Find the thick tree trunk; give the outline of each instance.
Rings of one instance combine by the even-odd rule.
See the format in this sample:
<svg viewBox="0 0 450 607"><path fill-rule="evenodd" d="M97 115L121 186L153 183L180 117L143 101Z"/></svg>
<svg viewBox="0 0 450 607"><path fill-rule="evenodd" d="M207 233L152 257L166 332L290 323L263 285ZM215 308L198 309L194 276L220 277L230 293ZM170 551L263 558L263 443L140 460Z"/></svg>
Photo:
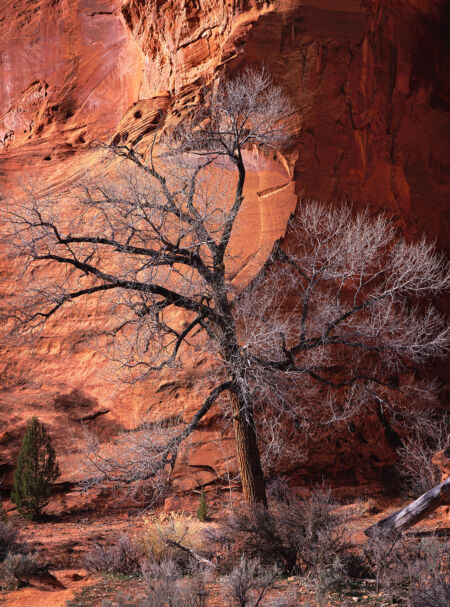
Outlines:
<svg viewBox="0 0 450 607"><path fill-rule="evenodd" d="M240 400L238 395L231 392L232 409L238 462L244 496L247 502L253 504L260 504L267 505L264 476L261 463L252 408L248 405L244 406Z"/></svg>
<svg viewBox="0 0 450 607"><path fill-rule="evenodd" d="M369 536L379 534L400 533L420 521L437 508L442 505L450 504L450 477L447 480L431 489L409 505L375 524L365 530L365 534Z"/></svg>

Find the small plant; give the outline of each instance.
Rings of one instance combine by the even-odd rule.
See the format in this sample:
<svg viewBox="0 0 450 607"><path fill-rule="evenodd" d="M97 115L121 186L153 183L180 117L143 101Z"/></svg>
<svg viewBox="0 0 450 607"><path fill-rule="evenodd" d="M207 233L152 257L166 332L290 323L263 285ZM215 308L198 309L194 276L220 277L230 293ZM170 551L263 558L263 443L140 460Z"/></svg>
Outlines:
<svg viewBox="0 0 450 607"><path fill-rule="evenodd" d="M17 466L14 476L14 481L11 498L16 505L20 514L27 518L36 519L40 517L42 509L48 502L51 484L60 474L55 452L51 439L43 423L39 421L37 417L33 417L27 425L17 462Z"/></svg>
<svg viewBox="0 0 450 607"><path fill-rule="evenodd" d="M200 503L196 513L197 518L202 522L203 522L207 521L208 517L208 507L206 502L206 498L204 488L202 487L200 498Z"/></svg>
<svg viewBox="0 0 450 607"><path fill-rule="evenodd" d="M140 571L140 562L144 555L142 549L137 543L127 536L123 534L118 540L116 544L109 546L104 546L96 545L90 553L84 558L84 566L88 571L97 572L118 573L126 575L134 575Z"/></svg>

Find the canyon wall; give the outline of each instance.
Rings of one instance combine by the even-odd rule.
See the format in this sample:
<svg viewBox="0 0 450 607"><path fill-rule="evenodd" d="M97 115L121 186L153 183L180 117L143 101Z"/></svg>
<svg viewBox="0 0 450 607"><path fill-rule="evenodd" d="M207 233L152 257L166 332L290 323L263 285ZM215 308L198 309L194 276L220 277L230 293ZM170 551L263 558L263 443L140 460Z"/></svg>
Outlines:
<svg viewBox="0 0 450 607"><path fill-rule="evenodd" d="M147 145L161 108L169 114L195 102L204 86L247 65L265 64L292 100L297 112L289 120L293 145L282 157L250 157L246 200L240 221L244 231L239 245L243 255L261 265L276 239L283 237L287 220L301 198L321 198L333 205L348 200L357 208L368 205L372 211L386 210L409 239L425 234L447 250L450 142L449 15L445 0L275 0L0 0L0 190L7 201L20 197L20 185L30 178L38 189L56 192L71 180L104 162L91 143L111 137ZM62 314L34 347L2 343L0 362L0 472L10 479L25 420L35 413L49 423L61 455L65 480L73 478L73 453L80 434L80 418L109 409L92 423L103 436L140 421L148 412L155 419L176 410L188 416L199 398L189 372L172 382L163 377L144 385L126 386L114 384L101 350L103 332L108 323L108 309L91 302ZM388 434L379 420L362 420L356 431L320 440L309 459L300 465L285 463L293 485L324 477L344 486L378 483L395 458ZM225 437L218 443L219 433L213 416L193 438L196 447L176 476L180 489L211 481L233 468L231 441ZM16 262L3 247L0 275L0 296L7 297L19 279ZM195 367L207 366L207 360L198 360Z"/></svg>

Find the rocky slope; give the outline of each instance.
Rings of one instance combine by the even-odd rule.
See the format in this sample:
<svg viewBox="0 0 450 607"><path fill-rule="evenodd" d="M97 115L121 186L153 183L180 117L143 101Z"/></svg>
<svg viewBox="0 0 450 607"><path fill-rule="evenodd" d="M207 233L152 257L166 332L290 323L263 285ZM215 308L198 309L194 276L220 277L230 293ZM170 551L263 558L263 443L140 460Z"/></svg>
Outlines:
<svg viewBox="0 0 450 607"><path fill-rule="evenodd" d="M252 158L242 225L250 226L240 239L241 254L262 264L274 241L284 234L286 222L300 197L319 197L336 204L348 198L356 207L369 205L374 212L385 208L410 239L425 233L446 249L448 229L450 102L448 31L449 17L444 0L345 0L223 0L0 0L0 175L2 191L10 197L18 194L20 182L31 177L39 188L60 189L68 180L101 162L89 144L113 135L130 141L149 138L160 108L170 112L195 101L203 85L242 66L264 63L287 92L298 110L291 120L292 148L283 158ZM190 411L196 401L195 387L187 376L172 384L159 377L155 384L122 387L110 382L100 345L109 310L92 304L61 315L33 350L3 343L0 361L0 470L9 480L25 420L34 412L49 423L62 456L65 479L70 477L75 446L80 437L80 418L110 409L91 423L106 435L123 423L134 425L148 409L155 418L172 410ZM320 441L312 459L291 471L292 482L300 485L310 476L332 478L340 485L375 484L394 459L388 437L378 420L364 420L357 432ZM198 446L178 475L181 488L213 479L229 470L230 441L225 439L217 450L218 428L213 420L195 436ZM4 250L0 271L0 293L7 296L18 279L13 261Z"/></svg>

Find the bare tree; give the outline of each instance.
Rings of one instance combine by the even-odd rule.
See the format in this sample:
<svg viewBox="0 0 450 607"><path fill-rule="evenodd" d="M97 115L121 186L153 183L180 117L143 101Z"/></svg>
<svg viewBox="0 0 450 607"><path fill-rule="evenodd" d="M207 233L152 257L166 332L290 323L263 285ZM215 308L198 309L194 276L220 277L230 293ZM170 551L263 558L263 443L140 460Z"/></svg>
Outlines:
<svg viewBox="0 0 450 607"><path fill-rule="evenodd" d="M147 441L149 456L145 464L136 467L136 458L121 456L114 467L114 457L93 454L99 478L125 482L148 479L173 468L180 447L212 407L229 395L225 405L234 426L238 462L244 495L249 502L267 502L257 432L276 444L275 435L288 415L298 428L315 418L325 423L346 420L374 400L385 407L397 406L399 389L391 375L447 351L449 335L437 310L415 306L414 299L439 293L448 285L444 262L425 241L411 245L398 238L386 217L372 219L366 214L353 217L350 210L303 202L291 223L287 242L275 248L272 257L256 279L239 293L234 285L229 241L244 200L245 166L243 151L251 146L280 147L287 139L281 124L291 110L285 96L265 71L248 71L208 92L197 108L191 108L177 128L157 133L145 159L133 146L117 143L107 148L124 162L112 177L87 180L64 195L64 206L59 199L31 193L27 203L14 205L8 212L9 240L24 261L26 272L50 261L59 271L48 284L32 282L6 316L17 332L40 334L48 321L64 307L92 296L108 297L117 323L110 332L113 355L136 381L183 363L184 356L206 348L210 355L214 381L207 397L184 428L172 427L164 440Z"/></svg>

